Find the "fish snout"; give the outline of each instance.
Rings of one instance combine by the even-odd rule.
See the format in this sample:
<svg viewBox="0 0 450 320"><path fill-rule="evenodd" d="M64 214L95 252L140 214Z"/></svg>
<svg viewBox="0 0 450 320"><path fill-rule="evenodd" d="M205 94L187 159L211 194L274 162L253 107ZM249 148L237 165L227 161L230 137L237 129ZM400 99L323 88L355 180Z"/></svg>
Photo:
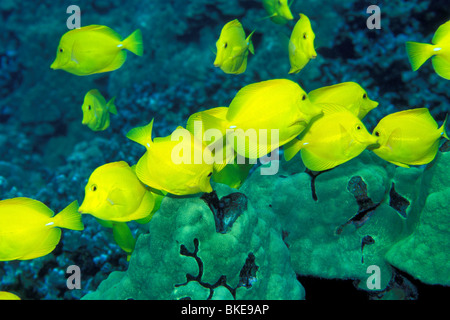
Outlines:
<svg viewBox="0 0 450 320"><path fill-rule="evenodd" d="M59 69L59 65L58 65L56 60L51 64L50 68L54 70Z"/></svg>

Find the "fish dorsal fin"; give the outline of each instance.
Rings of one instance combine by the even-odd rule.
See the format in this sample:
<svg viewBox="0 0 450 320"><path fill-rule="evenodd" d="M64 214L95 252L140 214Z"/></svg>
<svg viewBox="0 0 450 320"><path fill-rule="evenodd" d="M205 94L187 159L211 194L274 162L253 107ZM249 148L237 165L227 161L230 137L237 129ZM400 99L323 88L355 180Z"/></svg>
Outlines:
<svg viewBox="0 0 450 320"><path fill-rule="evenodd" d="M424 122L428 124L437 129L437 124L427 108L416 108L414 109L407 110L397 113L398 117L403 117L413 119L411 120L416 121L420 118L420 122Z"/></svg>
<svg viewBox="0 0 450 320"><path fill-rule="evenodd" d="M450 38L450 21L447 21L447 22L441 25L437 30L432 40L432 43L436 45L443 41L447 42Z"/></svg>
<svg viewBox="0 0 450 320"><path fill-rule="evenodd" d="M226 24L226 26L225 30L229 28L237 27L238 28L242 27L242 25L238 19L235 19L231 21Z"/></svg>
<svg viewBox="0 0 450 320"><path fill-rule="evenodd" d="M8 199L1 202L0 201L0 206L24 206L39 212L51 218L54 214L54 212L48 207L43 203L37 200L32 199L24 197L18 197L16 198Z"/></svg>
<svg viewBox="0 0 450 320"><path fill-rule="evenodd" d="M90 26L86 26L79 29L81 31L91 31L100 32L111 37L116 39L119 41L120 41L122 37L117 32L110 28L106 26L100 25L88 25Z"/></svg>

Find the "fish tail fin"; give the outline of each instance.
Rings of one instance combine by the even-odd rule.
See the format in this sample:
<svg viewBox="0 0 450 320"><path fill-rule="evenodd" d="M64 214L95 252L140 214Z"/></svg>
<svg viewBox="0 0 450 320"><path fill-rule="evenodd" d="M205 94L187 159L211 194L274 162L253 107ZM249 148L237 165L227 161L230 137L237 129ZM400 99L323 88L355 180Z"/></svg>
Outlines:
<svg viewBox="0 0 450 320"><path fill-rule="evenodd" d="M442 136L448 140L450 140L446 132L446 126L448 118L448 114L447 114L443 124L439 130L442 131Z"/></svg>
<svg viewBox="0 0 450 320"><path fill-rule="evenodd" d="M294 138L294 139L284 145L284 157L286 161L290 161L303 147L303 142L300 140L296 138Z"/></svg>
<svg viewBox="0 0 450 320"><path fill-rule="evenodd" d="M425 63L433 54L432 45L423 43L413 42L408 41L407 43L406 41L406 49L409 61L412 67L412 70L415 71L419 69L421 65Z"/></svg>
<svg viewBox="0 0 450 320"><path fill-rule="evenodd" d="M81 215L78 211L79 206L77 200L75 200L60 212L52 219L55 224L55 226L68 229L74 230L78 230L80 231L84 229L84 226L82 222Z"/></svg>
<svg viewBox="0 0 450 320"><path fill-rule="evenodd" d="M140 30L141 29L137 29L129 36L125 39L123 41L124 48L130 51L139 56L143 56L143 43L142 34Z"/></svg>
<svg viewBox="0 0 450 320"><path fill-rule="evenodd" d="M254 54L254 49L253 42L251 40L252 35L254 34L255 30L250 33L250 34L246 39L246 43L248 44L248 48L251 53Z"/></svg>
<svg viewBox="0 0 450 320"><path fill-rule="evenodd" d="M115 101L116 97L114 97L109 100L107 104L107 108L109 112L115 115L117 115L117 109L115 105Z"/></svg>
<svg viewBox="0 0 450 320"><path fill-rule="evenodd" d="M152 143L152 131L154 118L152 120L148 125L131 129L126 135L127 138L140 144L146 147L147 149L148 145Z"/></svg>
<svg viewBox="0 0 450 320"><path fill-rule="evenodd" d="M443 78L449 80L450 80L450 62L441 56L440 55L437 55L433 56L432 61L433 67L437 74Z"/></svg>

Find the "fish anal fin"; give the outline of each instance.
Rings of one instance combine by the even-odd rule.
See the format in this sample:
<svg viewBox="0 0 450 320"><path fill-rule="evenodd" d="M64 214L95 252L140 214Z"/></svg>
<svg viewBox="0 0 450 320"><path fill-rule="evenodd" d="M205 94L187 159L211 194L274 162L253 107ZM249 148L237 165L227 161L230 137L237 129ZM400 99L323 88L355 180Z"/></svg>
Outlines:
<svg viewBox="0 0 450 320"><path fill-rule="evenodd" d="M302 149L301 151L301 155L303 163L304 163L307 168L313 171L324 171L335 167L341 163L320 158L315 155L311 152L306 149Z"/></svg>
<svg viewBox="0 0 450 320"><path fill-rule="evenodd" d="M42 242L31 252L20 257L19 260L28 260L33 259L44 256L48 254L53 251L57 244L59 243L61 235L61 229L57 228L53 228L45 232L47 233Z"/></svg>

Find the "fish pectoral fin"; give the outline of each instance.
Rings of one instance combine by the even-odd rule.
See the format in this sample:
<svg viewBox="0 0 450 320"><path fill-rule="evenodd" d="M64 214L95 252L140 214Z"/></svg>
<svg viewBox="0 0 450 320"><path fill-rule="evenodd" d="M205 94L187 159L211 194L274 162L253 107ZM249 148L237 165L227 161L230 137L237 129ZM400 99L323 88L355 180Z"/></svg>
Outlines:
<svg viewBox="0 0 450 320"><path fill-rule="evenodd" d="M391 150L397 149L401 148L402 142L401 143L402 132L401 128L396 128L398 129L393 130L390 135L387 141L386 146Z"/></svg>

